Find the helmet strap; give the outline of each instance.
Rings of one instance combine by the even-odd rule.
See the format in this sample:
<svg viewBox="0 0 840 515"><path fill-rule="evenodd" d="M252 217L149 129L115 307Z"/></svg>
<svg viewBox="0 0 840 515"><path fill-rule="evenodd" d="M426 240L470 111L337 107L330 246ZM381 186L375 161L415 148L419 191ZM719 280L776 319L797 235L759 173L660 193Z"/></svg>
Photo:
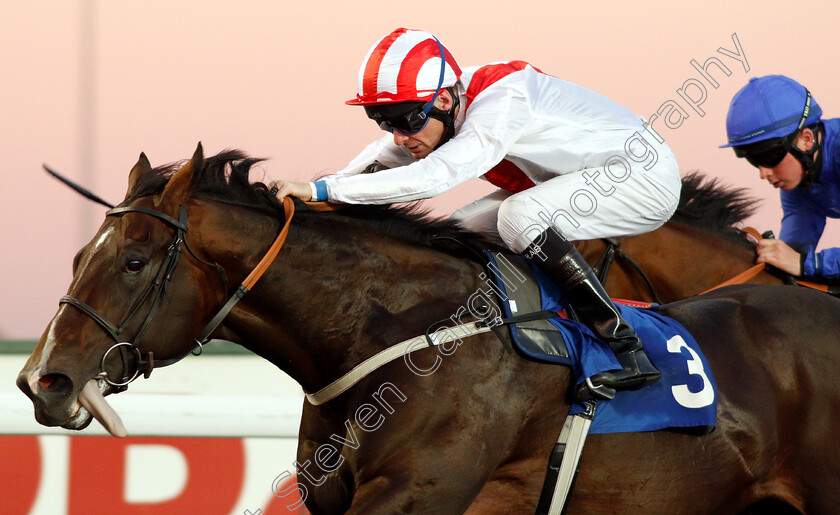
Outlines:
<svg viewBox="0 0 840 515"><path fill-rule="evenodd" d="M435 150L451 139L454 136L455 132L454 124L455 114L460 102L459 96L457 90L457 85L447 88L447 90L453 100L451 107L445 111L434 107L429 112L429 116L430 116L442 122L444 126L444 133L439 143L436 145Z"/></svg>
<svg viewBox="0 0 840 515"><path fill-rule="evenodd" d="M814 155L820 150L821 146L823 130L823 126L822 122L818 122L809 127L814 133L815 140L810 150L803 151L794 145L792 145L789 151L803 166L804 173L803 178L797 188L807 189L815 183L818 183L821 175L823 159L822 158L823 154L821 151L815 158Z"/></svg>
<svg viewBox="0 0 840 515"><path fill-rule="evenodd" d="M434 104L440 92L445 76L446 62L446 58L443 46L441 42L437 38L433 36L439 47L441 64L438 85L432 98L427 103L424 109L419 115L420 119L425 119L434 108Z"/></svg>

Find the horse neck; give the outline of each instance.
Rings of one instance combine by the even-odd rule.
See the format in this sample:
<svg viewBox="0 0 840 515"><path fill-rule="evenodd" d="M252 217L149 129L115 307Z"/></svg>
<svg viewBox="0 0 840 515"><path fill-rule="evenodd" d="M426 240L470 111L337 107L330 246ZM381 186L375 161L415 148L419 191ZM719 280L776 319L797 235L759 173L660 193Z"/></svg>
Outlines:
<svg viewBox="0 0 840 515"><path fill-rule="evenodd" d="M229 315L224 324L224 338L240 344L277 365L311 392L321 388L372 355L388 346L422 334L436 321L448 320L478 288L480 269L478 264L376 233L358 221L327 214L303 217L292 224L285 246L257 285ZM238 249L221 248L232 241L223 242L214 252L224 267L232 267L243 277L254 267L279 230L278 222L237 209L215 222L226 224L223 233L250 236L249 241L237 240Z"/></svg>
<svg viewBox="0 0 840 515"><path fill-rule="evenodd" d="M696 228L673 222L667 224L659 234L642 235L632 242L628 242L628 251L636 251L643 254L642 248L657 249L656 253L648 251L647 256L648 261L666 259L669 267L659 265L660 273L656 280L664 285L664 291L676 301L695 294L701 293L747 270L755 265L755 251L740 242Z"/></svg>
<svg viewBox="0 0 840 515"><path fill-rule="evenodd" d="M707 231L675 222L669 222L657 230L643 235L621 238L621 250L636 262L649 278L662 301L669 302L683 299L709 289L754 266L755 252L741 243ZM614 297L652 300L636 271L621 266L619 262L612 267L606 286L609 293ZM604 243L599 240L592 240L583 244L580 251L588 261L595 262L604 250ZM762 282L779 282L772 275L764 273L757 281Z"/></svg>

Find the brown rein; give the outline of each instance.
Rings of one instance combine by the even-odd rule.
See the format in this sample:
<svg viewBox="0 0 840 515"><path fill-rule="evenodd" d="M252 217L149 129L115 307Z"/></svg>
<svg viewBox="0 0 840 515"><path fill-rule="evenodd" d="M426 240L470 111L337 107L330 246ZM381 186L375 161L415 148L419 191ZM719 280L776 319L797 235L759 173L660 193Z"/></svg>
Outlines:
<svg viewBox="0 0 840 515"><path fill-rule="evenodd" d="M280 232L266 253L260 261L244 280L234 293L206 326L198 337L194 340L196 344L190 352L197 346L200 350L205 342L209 341L211 333L216 329L231 310L262 276L273 262L286 240L295 209L293 200L287 196L284 200L285 223Z"/></svg>
<svg viewBox="0 0 840 515"><path fill-rule="evenodd" d="M294 203L290 197L284 197L284 208L286 221L282 229L273 243L262 259L247 277L243 281L242 285L250 289L264 273L274 260L285 242L289 231L291 221L294 214Z"/></svg>
<svg viewBox="0 0 840 515"><path fill-rule="evenodd" d="M725 286L746 283L766 269L766 263L759 263L743 272L718 285L711 288L701 293L704 294ZM810 288L827 293L829 290L828 286L797 279L795 281L798 285ZM761 235L756 229L751 227L747 227L742 230L757 240L763 239Z"/></svg>

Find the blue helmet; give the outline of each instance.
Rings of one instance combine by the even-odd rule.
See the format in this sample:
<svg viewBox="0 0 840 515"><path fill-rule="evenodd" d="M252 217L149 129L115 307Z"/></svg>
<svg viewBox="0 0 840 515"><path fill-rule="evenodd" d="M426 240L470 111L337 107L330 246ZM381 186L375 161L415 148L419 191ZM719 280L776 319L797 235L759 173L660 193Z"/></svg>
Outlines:
<svg viewBox="0 0 840 515"><path fill-rule="evenodd" d="M805 126L818 122L822 114L821 108L805 87L793 80L782 75L769 75L762 77L752 77L746 86L736 93L730 104L726 124L728 143L718 148L747 145L770 139L788 136Z"/></svg>

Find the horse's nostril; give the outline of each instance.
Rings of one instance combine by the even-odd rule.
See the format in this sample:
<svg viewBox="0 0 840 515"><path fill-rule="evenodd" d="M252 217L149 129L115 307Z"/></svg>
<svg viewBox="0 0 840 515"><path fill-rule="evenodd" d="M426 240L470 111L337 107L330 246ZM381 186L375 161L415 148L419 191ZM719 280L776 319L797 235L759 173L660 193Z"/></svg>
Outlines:
<svg viewBox="0 0 840 515"><path fill-rule="evenodd" d="M48 389L53 382L55 376L49 375L48 376L44 376L40 378L38 382L42 388L47 389Z"/></svg>
<svg viewBox="0 0 840 515"><path fill-rule="evenodd" d="M39 386L46 392L55 393L65 392L72 389L72 381L66 376L62 374L48 374L39 378L38 381Z"/></svg>

